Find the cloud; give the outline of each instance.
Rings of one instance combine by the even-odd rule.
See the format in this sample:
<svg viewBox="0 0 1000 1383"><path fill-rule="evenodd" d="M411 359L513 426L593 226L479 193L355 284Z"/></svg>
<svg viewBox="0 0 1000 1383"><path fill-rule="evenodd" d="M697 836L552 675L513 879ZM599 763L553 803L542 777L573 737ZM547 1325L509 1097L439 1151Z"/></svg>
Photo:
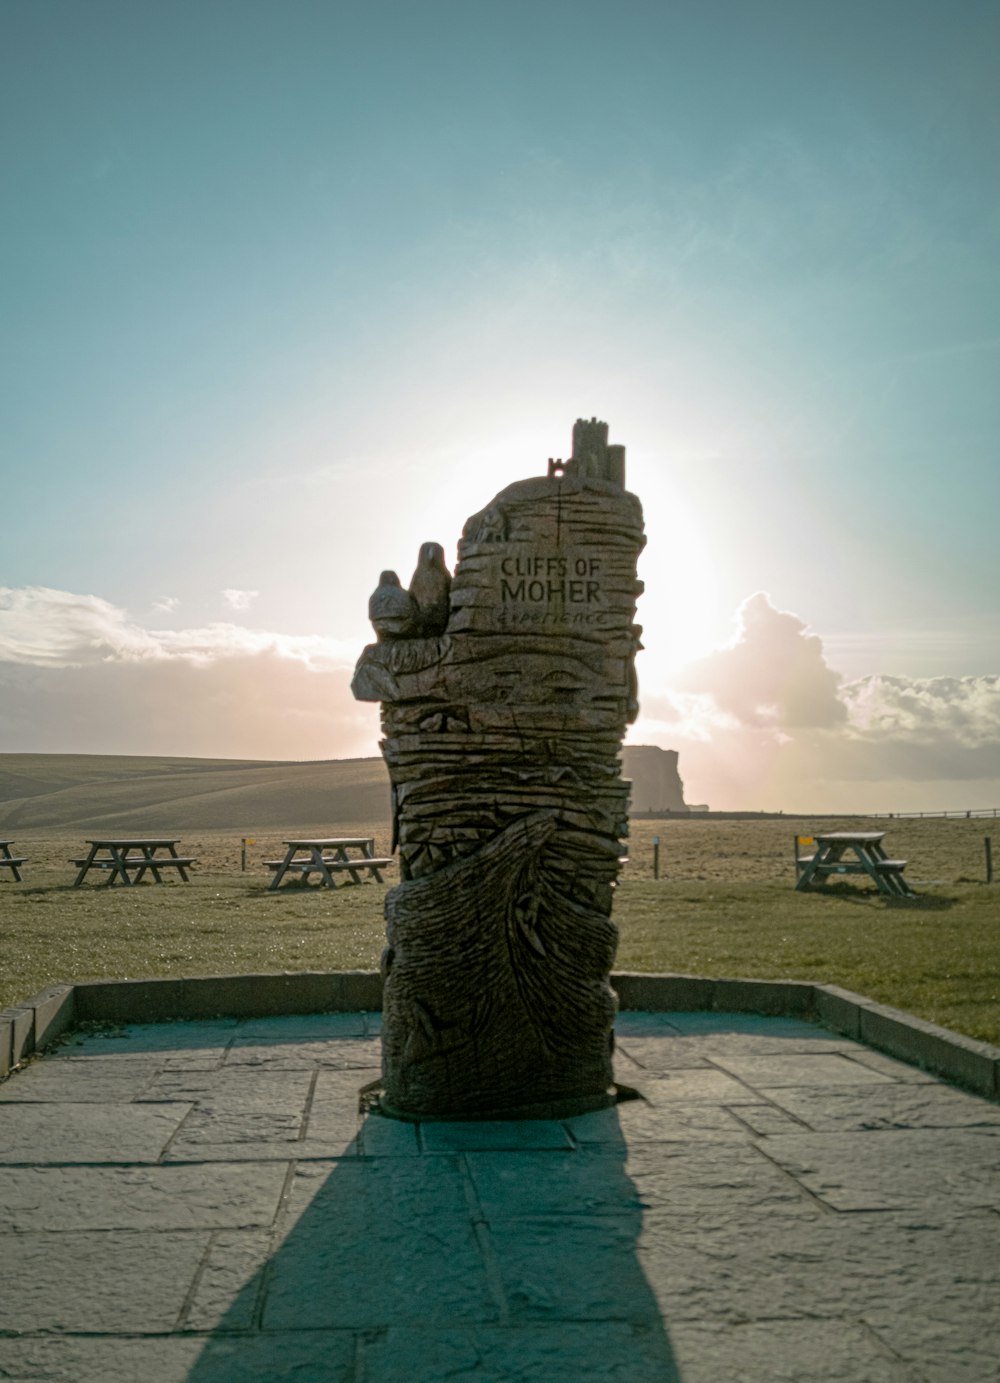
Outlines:
<svg viewBox="0 0 1000 1383"><path fill-rule="evenodd" d="M765 592L757 592L745 601L737 614L738 630L731 644L685 667L674 681L679 691L711 695L716 705L741 725L791 730L806 727L831 727L846 722L848 711L838 695L840 677L825 662L821 638L807 632L807 624L794 614L776 609Z"/></svg>
<svg viewBox="0 0 1000 1383"><path fill-rule="evenodd" d="M641 687L642 712L630 738L678 750L688 799L721 808L819 811L916 810L1000 805L1000 676L917 678L871 675L843 683L827 664L822 641L797 614L779 610L759 592L742 604L733 642L684 669L675 686ZM148 629L102 597L33 587L0 591L0 752L146 753L272 759L352 757L376 752L378 708L353 702L348 684L360 646L318 636L282 634L223 622L177 630Z"/></svg>
<svg viewBox="0 0 1000 1383"><path fill-rule="evenodd" d="M716 807L853 811L957 809L1000 804L1000 676L921 678L869 675L845 683L826 663L822 640L796 614L776 609L764 592L745 600L737 616L738 631L731 644L682 669L673 686L649 694L641 687L642 714L632 733L633 742L651 742L679 750L689 801L707 800Z"/></svg>
<svg viewBox="0 0 1000 1383"><path fill-rule="evenodd" d="M378 707L356 703L350 693L350 671L342 667L320 671L270 650L254 654L238 654L202 663L175 658L58 667L0 664L0 752L143 754L245 759L314 759L369 756L377 753Z"/></svg>
<svg viewBox="0 0 1000 1383"><path fill-rule="evenodd" d="M224 600L234 610L241 611L249 609L261 592L254 590L244 590L232 588L226 588L221 593Z"/></svg>
<svg viewBox="0 0 1000 1383"><path fill-rule="evenodd" d="M852 728L867 739L901 739L914 744L928 745L945 741L973 749L991 748L1000 745L1000 676L943 677L924 679L911 679L895 676L869 676L850 683L842 690Z"/></svg>
<svg viewBox="0 0 1000 1383"><path fill-rule="evenodd" d="M240 758L307 758L348 757L376 752L377 708L356 704L349 691L350 674L360 648L337 640L246 629L226 622L184 630L149 630L130 620L125 612L102 598L39 587L0 590L0 752L147 753Z"/></svg>
<svg viewBox="0 0 1000 1383"><path fill-rule="evenodd" d="M181 602L179 598L172 596L166 596L153 603L152 609L166 613L172 613L179 608Z"/></svg>
<svg viewBox="0 0 1000 1383"><path fill-rule="evenodd" d="M1000 798L1000 676L980 676L915 679L871 675L845 685L842 694L849 715L848 731L834 747L826 746L824 758L833 759L836 776L846 780L904 779L925 784L939 779L973 783L997 780Z"/></svg>
<svg viewBox="0 0 1000 1383"><path fill-rule="evenodd" d="M158 652L155 638L146 631L128 623L122 611L97 596L76 594L42 587L30 587L21 589L0 588L0 662L55 667L86 664L110 658L156 657Z"/></svg>
<svg viewBox="0 0 1000 1383"><path fill-rule="evenodd" d="M126 612L100 597L38 587L14 589L0 588L0 662L39 667L64 668L123 662L183 660L202 665L224 659L268 653L277 658L298 661L313 671L352 667L360 648L353 643L312 635L288 635L219 622L198 628L175 630L149 630L128 619Z"/></svg>

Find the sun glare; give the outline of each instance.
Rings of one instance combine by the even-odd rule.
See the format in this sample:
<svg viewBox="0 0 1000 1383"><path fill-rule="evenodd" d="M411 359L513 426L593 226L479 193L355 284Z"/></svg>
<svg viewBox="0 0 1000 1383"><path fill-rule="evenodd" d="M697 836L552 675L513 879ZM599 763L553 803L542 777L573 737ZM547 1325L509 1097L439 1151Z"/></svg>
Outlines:
<svg viewBox="0 0 1000 1383"><path fill-rule="evenodd" d="M638 457L631 470L630 484L643 502L648 542L639 564L639 575L645 586L638 608L638 619L643 628L644 652L638 669L644 685L659 685L687 663L708 653L718 642L721 614L717 572L718 558L695 511L664 477L656 464Z"/></svg>

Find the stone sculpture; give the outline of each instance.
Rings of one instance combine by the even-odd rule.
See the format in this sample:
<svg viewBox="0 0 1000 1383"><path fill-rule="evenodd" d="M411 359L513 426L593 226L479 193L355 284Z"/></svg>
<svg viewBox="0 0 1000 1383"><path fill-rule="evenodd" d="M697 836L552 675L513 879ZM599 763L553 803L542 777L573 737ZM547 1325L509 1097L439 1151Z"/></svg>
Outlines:
<svg viewBox="0 0 1000 1383"><path fill-rule="evenodd" d="M411 593L403 590L397 572L385 569L381 574L378 585L369 600L369 617L379 640L405 637L418 634L419 615L415 601Z"/></svg>
<svg viewBox="0 0 1000 1383"><path fill-rule="evenodd" d="M640 502L624 490L624 447L608 447L606 423L578 421L570 459L549 462L549 475L511 484L466 524L450 584L439 544L424 544L410 592L417 616L397 617L385 572L371 607L379 642L364 649L353 679L355 697L382 702L383 751L389 770L402 882L387 894L382 1105L386 1112L407 1118L532 1117L598 1107L614 1099L610 1050L616 1002L608 979L618 939L610 907L627 823L628 785L621 777L619 755L625 727L637 714L634 666L640 631L635 623L636 561L644 543Z"/></svg>
<svg viewBox="0 0 1000 1383"><path fill-rule="evenodd" d="M409 590L418 610L419 631L421 635L433 637L444 633L449 619L451 578L445 563L443 547L435 541L422 544Z"/></svg>

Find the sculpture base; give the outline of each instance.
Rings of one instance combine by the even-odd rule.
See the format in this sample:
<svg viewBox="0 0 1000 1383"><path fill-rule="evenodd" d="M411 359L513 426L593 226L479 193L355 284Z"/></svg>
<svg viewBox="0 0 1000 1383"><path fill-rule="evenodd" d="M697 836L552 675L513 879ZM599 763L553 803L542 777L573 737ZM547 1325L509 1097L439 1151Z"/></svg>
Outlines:
<svg viewBox="0 0 1000 1383"><path fill-rule="evenodd" d="M560 1120L612 1107L624 1101L643 1098L640 1093L631 1087L615 1084L602 1094L569 1098L488 1111L451 1114L423 1114L396 1109L380 1093L369 1107L369 1112L408 1123L439 1122L496 1122L538 1120Z"/></svg>

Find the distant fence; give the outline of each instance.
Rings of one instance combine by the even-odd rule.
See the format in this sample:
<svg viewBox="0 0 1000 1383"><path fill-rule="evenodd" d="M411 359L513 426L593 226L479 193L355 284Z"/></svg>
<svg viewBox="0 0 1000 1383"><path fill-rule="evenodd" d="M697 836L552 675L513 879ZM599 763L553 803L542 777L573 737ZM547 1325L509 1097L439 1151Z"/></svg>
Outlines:
<svg viewBox="0 0 1000 1383"><path fill-rule="evenodd" d="M995 807L978 809L943 811L897 812L872 812L863 814L871 818L902 819L948 818L976 819L981 818L997 818L1000 813L1000 809Z"/></svg>
<svg viewBox="0 0 1000 1383"><path fill-rule="evenodd" d="M781 818L817 820L898 819L995 819L1000 817L1000 807L959 810L890 812L879 812L860 810L853 812L820 812L747 810L743 811L700 811L663 809L659 811L630 811L630 817L637 820L666 820L683 821L775 819Z"/></svg>

